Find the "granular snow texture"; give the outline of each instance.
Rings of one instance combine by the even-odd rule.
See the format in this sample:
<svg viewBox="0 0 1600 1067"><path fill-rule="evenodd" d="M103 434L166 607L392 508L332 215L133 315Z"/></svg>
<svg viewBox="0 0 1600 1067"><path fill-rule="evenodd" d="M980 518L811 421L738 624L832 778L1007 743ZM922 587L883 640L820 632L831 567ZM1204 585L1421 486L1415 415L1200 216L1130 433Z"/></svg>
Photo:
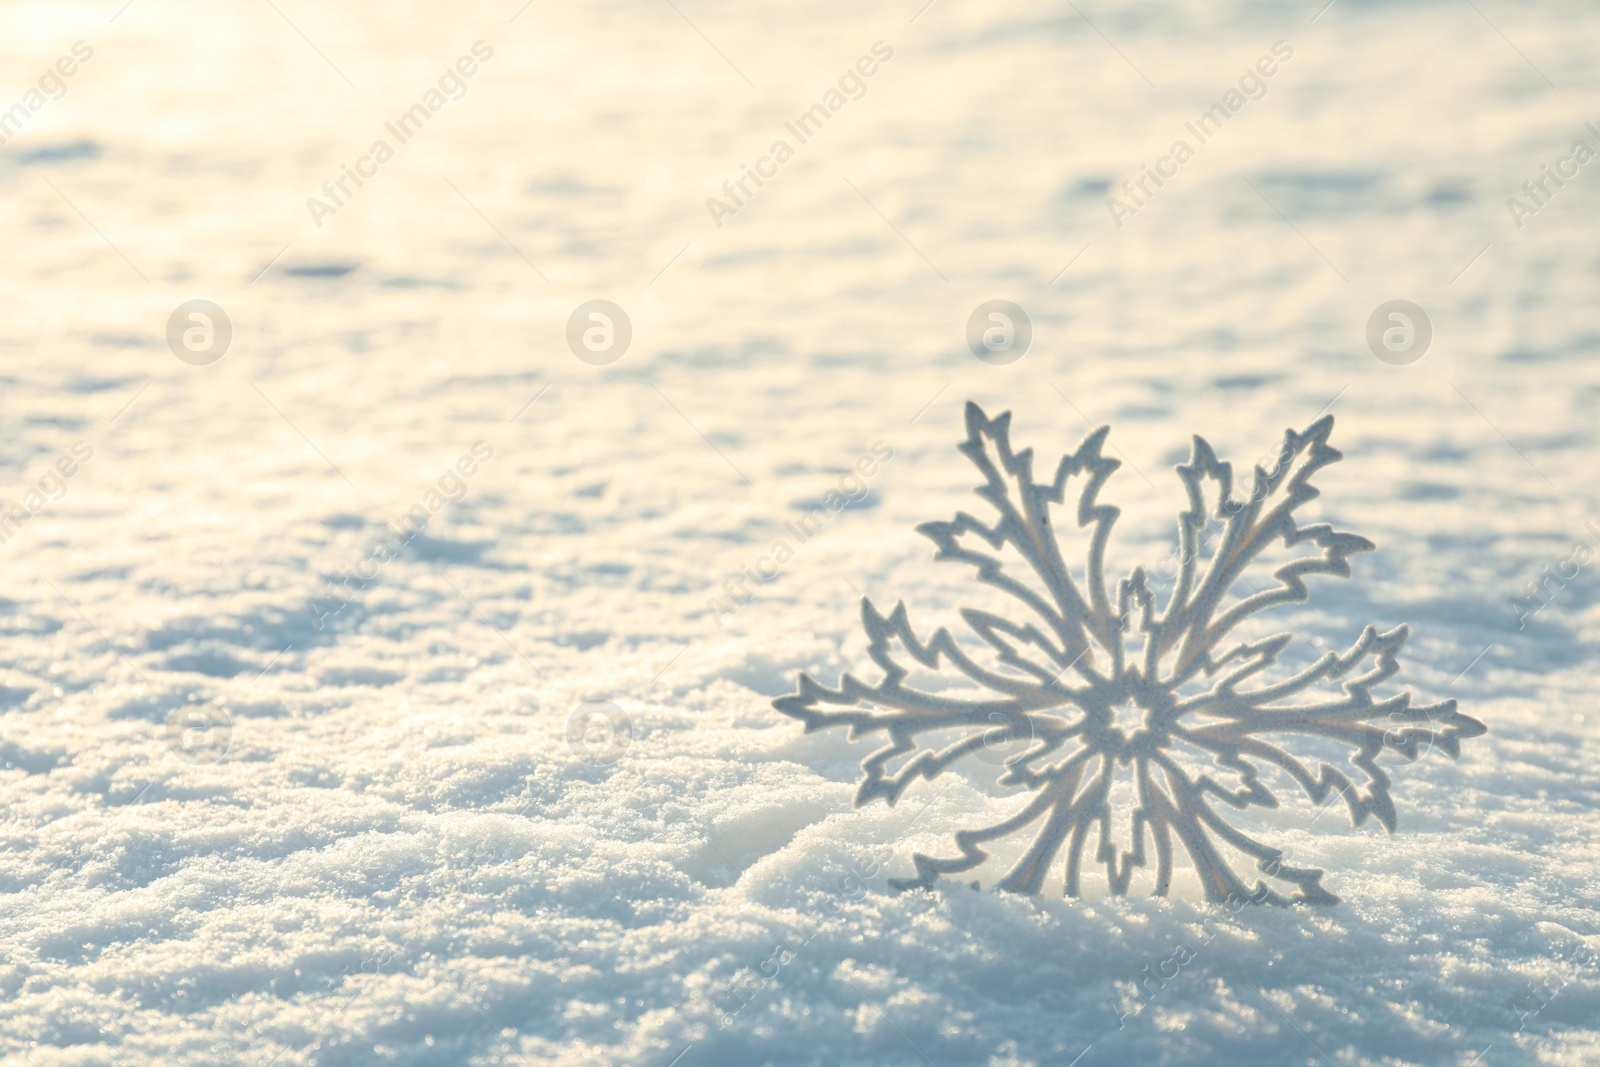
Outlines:
<svg viewBox="0 0 1600 1067"><path fill-rule="evenodd" d="M617 1065L1588 1064L1600 1061L1600 881L1595 664L1600 614L1590 556L1600 386L1596 168L1573 145L1600 146L1598 11L1584 4L1242 2L741 5L719 1L348 5L38 1L0 9L1 130L0 511L12 519L0 551L0 1056L25 1065ZM1123 463L1104 495L1125 509L1111 550L1114 575L1170 553L1191 433L1243 469L1327 410L1346 460L1319 475L1318 514L1379 544L1284 615L1298 638L1342 649L1366 626L1411 625L1402 682L1489 725L1460 755L1393 765L1398 834L1284 794L1269 836L1326 873L1338 906L1282 909L1210 907L1187 882L1170 899L1064 898L1058 873L1037 900L952 884L896 896L887 881L1012 804L981 763L855 811L857 764L874 743L802 730L770 706L799 675L867 669L860 595L930 631L978 596L969 572L935 562L914 525L976 507L973 469L956 453L965 399L1014 413L1015 440L1049 462L1103 422ZM711 607L878 442L894 452L847 507L731 615ZM1374 307L1403 297L1427 309L1435 336L1420 363L1380 363L1364 337ZM1033 348L1009 366L975 360L964 337L974 307L1001 297L1027 309ZM634 337L621 361L590 366L567 349L567 316L597 297L627 309ZM225 359L192 367L168 351L167 318L193 298L220 304L234 328ZM568 741L569 715L587 701L622 710L611 763ZM1202 143L1188 129L1282 41L1292 51ZM207 763L181 724L225 711L226 755ZM1192 155L1133 199L1124 188L1181 141ZM432 515L423 531L378 560L373 549L416 506ZM820 101L830 117L802 143L788 127ZM420 102L428 116L403 143L387 128Z"/></svg>

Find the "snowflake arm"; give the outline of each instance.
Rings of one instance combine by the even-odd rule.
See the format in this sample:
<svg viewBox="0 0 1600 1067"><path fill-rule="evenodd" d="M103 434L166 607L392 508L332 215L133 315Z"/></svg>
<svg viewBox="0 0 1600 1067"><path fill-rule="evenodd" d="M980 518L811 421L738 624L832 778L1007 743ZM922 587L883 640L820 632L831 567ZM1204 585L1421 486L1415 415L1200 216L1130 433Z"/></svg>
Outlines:
<svg viewBox="0 0 1600 1067"><path fill-rule="evenodd" d="M1074 454L1063 456L1050 483L1034 481L1032 449L1013 452L1009 441L1010 413L990 419L970 400L964 413L969 438L958 447L985 478L974 492L994 509L997 519L988 525L964 511L950 521L927 522L917 529L937 545L936 560L969 563L977 568L978 580L1010 595L1044 621L1061 645L1054 656L1060 669L1075 669L1087 678L1097 678L1087 660L1090 640L1109 651L1119 628L1110 609L1104 579L1104 551L1120 509L1096 503L1100 488L1121 463L1101 454L1109 427L1102 427L1084 440ZM1077 527L1090 529L1083 587L1076 581L1065 564L1052 522L1051 507L1062 503L1070 480L1085 478L1077 509ZM1042 593L1004 571L1003 561L994 553L1009 545L1020 555L1042 587Z"/></svg>
<svg viewBox="0 0 1600 1067"><path fill-rule="evenodd" d="M862 624L869 638L868 656L883 669L884 677L872 686L846 672L837 689L830 689L802 673L797 694L774 701L777 709L802 721L807 732L840 725L849 727L852 740L878 731L888 734L889 744L871 754L863 763L864 777L858 788L857 805L878 796L892 803L915 778L934 778L956 760L976 750L1019 740L1042 743L1025 757L1047 754L1080 729L1061 717L1074 716L1073 688L1043 679L1038 684L983 669L966 655L943 627L926 644L917 639L902 603L886 618L865 598L862 603ZM971 700L945 697L905 685L908 670L893 657L897 646L919 665L938 672L942 664L958 667L967 677L984 682L995 698ZM920 745L919 733L965 732L960 740L943 748ZM909 753L910 758L891 768L890 762Z"/></svg>
<svg viewBox="0 0 1600 1067"><path fill-rule="evenodd" d="M1374 700L1372 689L1398 672L1397 656L1409 633L1405 626L1381 634L1369 625L1344 656L1327 655L1311 667L1278 685L1240 692L1226 681L1204 696L1177 706L1216 720L1193 728L1174 726L1174 739L1212 753L1220 763L1240 772L1252 802L1259 803L1256 769L1242 761L1249 757L1277 766L1290 775L1314 804L1321 804L1330 790L1337 790L1348 806L1353 825L1360 825L1371 814L1392 834L1396 828L1396 810L1388 790L1391 780L1375 761L1385 749L1410 763L1435 746L1452 759L1458 757L1460 741L1486 732L1482 723L1458 712L1455 700L1415 706L1410 691ZM1322 763L1315 772L1280 746L1263 738L1290 735L1321 737L1353 748L1349 762L1364 778L1360 785L1333 764ZM1363 674L1342 682L1343 696L1293 704L1279 703L1329 679L1342 679L1363 659L1371 657L1373 666ZM1207 788L1237 805L1240 793L1229 794L1207 778Z"/></svg>
<svg viewBox="0 0 1600 1067"><path fill-rule="evenodd" d="M1218 461L1209 443L1196 436L1190 463L1177 468L1189 496L1189 509L1180 515L1180 572L1174 594L1155 629L1156 639L1149 650L1153 658L1175 649L1171 680L1176 685L1216 662L1211 657L1225 636L1247 618L1269 608L1306 601L1310 595L1303 578L1311 573L1350 577L1348 556L1376 548L1367 538L1334 530L1327 524L1299 526L1294 511L1321 494L1309 481L1315 473L1343 457L1326 443L1333 426L1332 416L1323 416L1302 433L1287 430L1271 471L1257 466L1249 499L1237 500L1232 495L1231 464ZM1307 544L1321 550L1315 555L1299 557L1273 571L1276 587L1253 591L1228 609L1220 607L1225 594L1238 585L1246 569L1277 539L1288 549ZM1222 531L1201 575L1201 534L1209 515L1223 522ZM1214 487L1215 506L1208 509L1207 483Z"/></svg>

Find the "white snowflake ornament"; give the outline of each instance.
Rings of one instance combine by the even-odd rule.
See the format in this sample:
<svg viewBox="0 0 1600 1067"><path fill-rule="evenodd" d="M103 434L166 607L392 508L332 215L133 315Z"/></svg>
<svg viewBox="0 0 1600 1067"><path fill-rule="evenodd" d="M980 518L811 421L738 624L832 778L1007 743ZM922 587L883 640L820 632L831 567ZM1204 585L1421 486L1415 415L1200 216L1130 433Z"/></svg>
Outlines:
<svg viewBox="0 0 1600 1067"><path fill-rule="evenodd" d="M1120 463L1101 454L1109 428L1101 427L1061 460L1051 481L1034 481L1032 450L1012 451L1009 412L992 419L969 401L962 450L985 478L975 491L996 513L988 524L966 513L917 527L939 548L934 559L973 565L979 581L1006 594L1021 612L1015 619L968 607L960 614L977 639L969 652L942 627L925 643L914 635L903 602L887 618L864 598L861 610L871 657L885 675L870 686L847 672L832 690L801 674L797 693L773 704L811 730L848 726L851 739L882 732L888 743L864 759L855 805L880 797L892 804L916 778L934 779L958 760L1006 751L997 784L1025 790L1022 807L994 824L956 833L954 858L913 857L919 878L894 882L899 889L930 885L941 875L970 870L1009 845L1012 863L999 888L1035 894L1065 851L1065 893L1079 896L1085 855L1103 867L1110 892L1123 895L1154 853L1153 895L1166 895L1173 879L1174 837L1192 862L1208 901L1334 902L1317 868L1289 866L1285 852L1244 834L1218 808L1278 807L1269 785L1293 782L1316 804L1337 790L1358 826L1371 814L1392 834L1397 818L1380 755L1408 763L1435 747L1455 759L1460 740L1485 733L1485 725L1457 711L1454 699L1416 707L1409 692L1376 698L1372 691L1395 674L1407 627L1380 633L1369 625L1344 654L1328 653L1278 681L1263 676L1295 636L1286 632L1249 640L1235 633L1246 620L1308 599L1305 575L1349 576L1348 556L1375 547L1361 536L1296 521L1295 511L1319 494L1309 479L1342 456L1326 443L1334 420L1323 416L1302 433L1287 431L1271 471L1258 466L1248 499L1234 499L1231 467L1197 436L1189 463L1176 467L1189 501L1179 518L1175 573L1163 598L1142 566L1108 590L1103 556L1120 509L1096 503L1100 489ZM896 652L946 678L942 667L954 668L979 695L944 695L909 686ZM1244 572L1274 545L1290 554L1261 589ZM1230 865L1228 850L1253 860L1257 870L1292 897L1261 881L1249 889ZM1338 748L1344 766L1290 753L1294 748ZM1075 493L1075 519L1058 535L1051 517ZM1085 561L1077 574L1066 564L1065 542ZM1024 565L1007 572L1002 553Z"/></svg>

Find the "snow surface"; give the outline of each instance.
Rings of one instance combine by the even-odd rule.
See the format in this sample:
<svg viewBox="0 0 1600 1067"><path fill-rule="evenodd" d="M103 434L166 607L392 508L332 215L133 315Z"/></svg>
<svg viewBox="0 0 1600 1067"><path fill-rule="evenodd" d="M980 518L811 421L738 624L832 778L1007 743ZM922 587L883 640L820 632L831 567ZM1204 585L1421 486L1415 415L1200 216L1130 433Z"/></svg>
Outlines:
<svg viewBox="0 0 1600 1067"><path fill-rule="evenodd" d="M80 39L95 53L1 151L0 465L9 509L81 440L94 455L3 545L0 696L0 1055L27 1064L1121 1064L1585 1064L1600 1060L1595 577L1580 565L1521 627L1508 601L1592 535L1600 337L1593 163L1517 229L1504 202L1599 124L1593 6L1431 3L930 4L545 3L336 5L10 2L0 12L0 107L8 107ZM857 591L935 626L972 590L912 527L972 505L973 473L954 451L965 398L1015 413L1017 440L1052 458L1102 421L1127 462L1105 494L1126 509L1111 556L1118 572L1167 552L1182 494L1170 471L1197 432L1242 467L1332 404L1345 461L1320 476L1322 514L1380 544L1291 617L1296 630L1342 648L1367 624L1413 626L1404 680L1427 700L1453 696L1491 729L1461 754L1394 769L1399 834L1289 807L1274 839L1327 871L1334 908L1228 912L1197 900L1019 898L957 887L893 896L886 881L1004 805L982 772L919 784L896 806L850 807L862 743L802 732L769 706L806 669L827 681L864 664ZM879 440L895 449L862 504L844 511L721 629L706 603ZM1253 100L1119 231L1106 210L1107 185L1138 174L1279 39L1295 51ZM704 204L880 40L894 58L722 228ZM319 229L305 204L481 39L495 50L453 101ZM481 440L494 450L453 501L323 628L307 605ZM976 361L962 339L971 309L994 297L1018 301L1034 321L1033 350L1009 367ZM1423 304L1437 334L1421 363L1390 367L1366 350L1367 316L1394 297ZM591 367L565 348L567 314L597 296L627 308L635 339L619 363ZM222 362L190 367L166 349L167 316L195 297L226 308L236 336ZM609 700L632 724L615 762L589 761L566 737L574 707ZM232 720L221 761L186 762L167 721L213 703Z"/></svg>

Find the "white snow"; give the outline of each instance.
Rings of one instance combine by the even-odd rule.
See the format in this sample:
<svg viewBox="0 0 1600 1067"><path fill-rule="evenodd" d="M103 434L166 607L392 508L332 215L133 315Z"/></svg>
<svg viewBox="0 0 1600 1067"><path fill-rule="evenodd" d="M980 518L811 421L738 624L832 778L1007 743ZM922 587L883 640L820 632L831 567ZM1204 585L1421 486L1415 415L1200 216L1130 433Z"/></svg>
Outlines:
<svg viewBox="0 0 1600 1067"><path fill-rule="evenodd" d="M0 1059L29 1064L1062 1064L1586 1064L1600 1059L1600 884L1593 656L1600 626L1592 563L1551 584L1521 630L1509 600L1589 543L1600 375L1594 168L1586 166L1518 229L1505 202L1598 126L1595 10L1576 3L1267 3L790 5L764 10L729 3L246 5L11 3L0 14L0 115L80 40L94 53L0 150L0 507L31 515L0 548ZM1331 404L1344 461L1320 475L1322 516L1379 543L1348 582L1320 580L1292 626L1342 648L1367 624L1412 626L1402 681L1489 724L1461 755L1395 769L1398 834L1293 807L1274 841L1325 870L1337 907L1229 912L1194 900L1017 898L958 887L894 896L886 881L1004 804L981 773L918 785L896 806L850 807L863 744L801 731L769 706L805 669L828 681L864 665L858 591L932 628L972 587L912 527L971 506L972 469L955 453L966 398L1015 415L1018 439L1051 459L1104 421L1126 462L1105 493L1125 509L1110 560L1116 574L1169 552L1191 433L1243 467ZM862 502L839 515L720 629L707 603L880 440L895 449ZM1294 57L1119 231L1104 203L1280 40ZM305 204L480 40L494 58L319 229ZM881 40L894 57L720 229L705 204ZM482 440L494 455L324 628L308 606ZM997 297L1018 302L1033 319L1033 350L1007 367L977 361L965 346L967 315ZM1396 297L1425 307L1436 335L1421 363L1390 367L1366 349L1367 316ZM596 297L622 304L635 332L624 359L592 367L566 349L567 315ZM225 308L235 339L220 363L191 367L166 348L167 317L192 298ZM566 740L574 707L611 701L632 725L614 763L587 762ZM225 758L192 764L167 721L211 703L231 720ZM94 453L34 510L26 497L79 441Z"/></svg>

